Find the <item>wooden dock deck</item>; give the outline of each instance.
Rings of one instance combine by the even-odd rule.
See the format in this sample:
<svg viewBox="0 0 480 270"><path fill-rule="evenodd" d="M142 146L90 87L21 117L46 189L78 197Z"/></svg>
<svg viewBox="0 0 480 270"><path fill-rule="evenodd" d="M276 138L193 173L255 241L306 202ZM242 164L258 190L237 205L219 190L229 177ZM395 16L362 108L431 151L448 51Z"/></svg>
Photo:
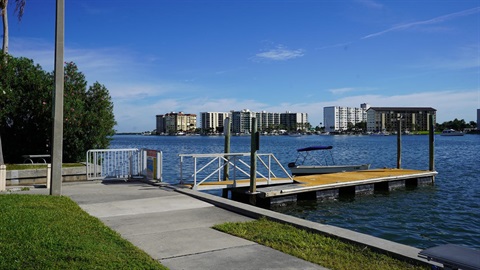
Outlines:
<svg viewBox="0 0 480 270"><path fill-rule="evenodd" d="M352 186L362 186L382 183L390 185L389 189L406 184L404 181L421 179L432 182L437 172L405 169L373 169L360 171L346 172L327 174L312 175L298 176L294 177L294 183L289 185L276 186L272 187L263 187L257 188L257 191L262 193L261 197L273 197L282 195L299 193L311 191L317 191Z"/></svg>
<svg viewBox="0 0 480 270"><path fill-rule="evenodd" d="M268 184L266 179L257 179L256 197L260 200L264 200L263 204L273 204L300 199L322 199L335 198L344 195L371 194L377 190L388 191L407 186L420 186L434 183L434 179L438 172L434 171L403 169L386 169L374 169L359 171L299 176L294 176L293 181L287 178L275 178ZM217 189L224 189L231 190L233 199L242 201L245 200L245 192L248 188L250 183L249 179L233 181L208 182L200 184L197 188L198 190Z"/></svg>

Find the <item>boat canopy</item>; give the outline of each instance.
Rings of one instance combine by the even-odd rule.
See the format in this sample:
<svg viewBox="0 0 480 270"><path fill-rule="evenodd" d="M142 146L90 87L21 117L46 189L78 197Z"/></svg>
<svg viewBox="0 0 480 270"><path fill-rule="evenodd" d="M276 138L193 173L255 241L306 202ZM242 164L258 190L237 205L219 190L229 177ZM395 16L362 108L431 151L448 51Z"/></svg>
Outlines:
<svg viewBox="0 0 480 270"><path fill-rule="evenodd" d="M321 150L329 150L333 148L333 146L311 146L309 147L297 149L298 152L310 151Z"/></svg>

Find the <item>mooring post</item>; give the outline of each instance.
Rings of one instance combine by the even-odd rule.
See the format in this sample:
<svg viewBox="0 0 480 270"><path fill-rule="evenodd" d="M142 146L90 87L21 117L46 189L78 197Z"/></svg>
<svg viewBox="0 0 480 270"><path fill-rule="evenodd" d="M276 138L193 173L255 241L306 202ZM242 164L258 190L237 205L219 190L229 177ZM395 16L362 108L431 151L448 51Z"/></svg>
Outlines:
<svg viewBox="0 0 480 270"><path fill-rule="evenodd" d="M429 116L429 169L430 171L434 171L435 170L434 161L434 136L435 128L434 117L431 113Z"/></svg>
<svg viewBox="0 0 480 270"><path fill-rule="evenodd" d="M223 131L225 136L224 153L228 154L230 153L230 149L231 131L230 133L231 125L230 119L228 116L224 121L224 129ZM229 180L229 155L228 157L227 155L223 157L227 160L224 161L223 175L223 179L224 181ZM223 188L222 193L222 197L227 198L228 198L228 190Z"/></svg>
<svg viewBox="0 0 480 270"><path fill-rule="evenodd" d="M250 203L252 204L256 204L256 169L257 165L256 158L256 154L259 147L259 138L257 130L256 119L257 118L253 117L251 123L251 145L250 166L250 186L249 190L250 196Z"/></svg>
<svg viewBox="0 0 480 270"><path fill-rule="evenodd" d="M401 134L402 127L401 120L402 120L400 115L398 115L397 118L397 156L397 169L401 169L401 153L402 149Z"/></svg>

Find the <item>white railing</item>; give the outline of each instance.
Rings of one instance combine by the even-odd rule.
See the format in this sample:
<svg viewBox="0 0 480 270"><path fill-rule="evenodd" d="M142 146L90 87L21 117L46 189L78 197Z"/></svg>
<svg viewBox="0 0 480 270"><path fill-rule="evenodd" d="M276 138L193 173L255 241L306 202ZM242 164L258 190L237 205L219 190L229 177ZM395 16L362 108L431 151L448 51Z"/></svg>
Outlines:
<svg viewBox="0 0 480 270"><path fill-rule="evenodd" d="M86 158L87 180L122 179L129 179L137 177L145 178L146 177L152 177L152 179L162 180L162 156L161 151L155 151L143 149L131 148L129 149L96 149L87 151ZM150 167L155 167L155 175L152 175L151 170L154 170ZM156 164L153 164L152 160L156 160ZM154 157L151 157L152 153L153 152Z"/></svg>
<svg viewBox="0 0 480 270"><path fill-rule="evenodd" d="M220 182L224 180L223 174L226 169L227 170L228 176L228 180L233 180L234 186L237 186L237 180L241 177L241 179L250 178L250 153L214 153L210 154L179 154L180 160L180 183L188 182L191 177L193 184L193 189L197 189L199 185L210 179ZM277 178L277 176L273 170L274 167L282 172L286 178L293 180L292 176L285 169L274 155L270 153L271 154L256 154L257 162L257 167L256 176L267 180L268 185L272 183L272 178ZM189 165L193 166L192 172L187 179L183 177L186 172L185 167ZM190 164L187 160L189 158L193 159ZM213 178L216 174L216 180Z"/></svg>

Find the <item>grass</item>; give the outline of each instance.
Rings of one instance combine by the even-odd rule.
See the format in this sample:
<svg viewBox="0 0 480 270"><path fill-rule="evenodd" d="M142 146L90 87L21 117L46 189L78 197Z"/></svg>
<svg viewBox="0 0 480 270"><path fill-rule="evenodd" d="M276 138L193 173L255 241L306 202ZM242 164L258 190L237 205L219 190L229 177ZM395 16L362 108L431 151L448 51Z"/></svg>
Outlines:
<svg viewBox="0 0 480 270"><path fill-rule="evenodd" d="M83 211L77 204L67 197L56 196L9 194L0 196L0 269L167 269L158 262L129 242L120 237L120 235L106 226L102 222Z"/></svg>
<svg viewBox="0 0 480 270"><path fill-rule="evenodd" d="M377 269L381 270L388 269L430 269L425 267L416 266L373 251L368 248L345 243L339 240L293 227L293 226L270 221L265 218L248 222L226 223L214 226L215 229L240 237L247 239L283 252L330 269L366 269L373 270Z"/></svg>
<svg viewBox="0 0 480 270"><path fill-rule="evenodd" d="M6 169L9 170L17 170L36 169L42 169L47 167L47 164L6 164ZM72 167L85 167L85 164L79 163L63 163L62 166L63 168Z"/></svg>

